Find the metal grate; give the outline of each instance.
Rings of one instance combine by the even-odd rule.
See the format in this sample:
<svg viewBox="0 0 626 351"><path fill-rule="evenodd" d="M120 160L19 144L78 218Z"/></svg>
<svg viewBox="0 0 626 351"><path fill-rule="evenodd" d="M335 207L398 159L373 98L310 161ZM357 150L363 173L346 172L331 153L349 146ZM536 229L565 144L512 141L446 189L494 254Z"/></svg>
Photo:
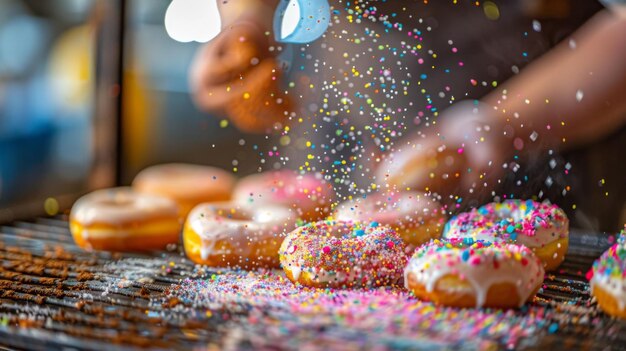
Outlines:
<svg viewBox="0 0 626 351"><path fill-rule="evenodd" d="M185 278L198 276L198 268L185 259L179 251L162 253L155 256L101 253L86 253L73 244L65 217L52 218L41 218L0 227L0 345L10 349L134 349L147 347L161 349L189 349L210 344L223 345L225 321L217 314L209 318L198 315L165 314L181 302L174 299L168 299L165 294L167 288ZM547 277L545 286L534 303L554 307L559 324L558 332L544 333L535 340L528 340L519 347L530 349L562 348L617 349L626 348L626 323L609 318L598 310L589 294L589 288L584 276L593 261L609 244L604 237L588 233L573 232L570 241L570 253L558 273ZM231 314L246 314L245 310L227 311ZM206 268L202 268L202 275L211 274Z"/></svg>

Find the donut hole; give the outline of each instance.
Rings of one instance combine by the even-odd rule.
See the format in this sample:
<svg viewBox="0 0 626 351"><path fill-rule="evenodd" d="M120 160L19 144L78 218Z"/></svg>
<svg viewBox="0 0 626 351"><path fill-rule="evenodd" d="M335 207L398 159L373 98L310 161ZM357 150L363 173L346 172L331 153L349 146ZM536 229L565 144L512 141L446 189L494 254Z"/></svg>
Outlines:
<svg viewBox="0 0 626 351"><path fill-rule="evenodd" d="M129 207L135 204L136 202L135 200L129 197L125 196L115 196L106 199L102 199L100 202L101 205L111 207Z"/></svg>
<svg viewBox="0 0 626 351"><path fill-rule="evenodd" d="M250 211L239 209L235 209L226 208L222 209L217 209L217 213L231 221L244 222L255 221L255 216Z"/></svg>

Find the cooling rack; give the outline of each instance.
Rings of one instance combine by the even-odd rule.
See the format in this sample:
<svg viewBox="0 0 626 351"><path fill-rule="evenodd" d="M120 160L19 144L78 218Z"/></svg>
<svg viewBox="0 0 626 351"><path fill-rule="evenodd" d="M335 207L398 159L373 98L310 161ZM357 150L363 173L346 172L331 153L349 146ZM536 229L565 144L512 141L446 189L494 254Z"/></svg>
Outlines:
<svg viewBox="0 0 626 351"><path fill-rule="evenodd" d="M186 260L178 249L151 255L98 253L87 253L75 246L69 233L67 217L59 216L52 218L39 218L11 223L0 227L0 348L45 350L54 349L134 350L146 348L157 349L248 349L254 347L244 335L239 335L236 342L226 339L230 334L226 328L235 316L248 314L247 308L226 309L210 315L177 312L181 301L166 294L169 288L187 278L192 279L221 273L206 267L199 267ZM591 297L585 275L594 260L610 245L606 236L580 231L572 231L570 241L570 250L566 260L557 273L548 275L544 285L533 304L546 307L555 313L552 318L559 324L558 330L547 330L517 344L516 348L534 350L586 349L591 350L626 349L626 323L608 317L599 310ZM460 345L456 344L426 343L422 341L418 346L407 343L386 348L424 349L472 348L474 344ZM269 342L266 349L281 349ZM508 345L495 344L498 349Z"/></svg>

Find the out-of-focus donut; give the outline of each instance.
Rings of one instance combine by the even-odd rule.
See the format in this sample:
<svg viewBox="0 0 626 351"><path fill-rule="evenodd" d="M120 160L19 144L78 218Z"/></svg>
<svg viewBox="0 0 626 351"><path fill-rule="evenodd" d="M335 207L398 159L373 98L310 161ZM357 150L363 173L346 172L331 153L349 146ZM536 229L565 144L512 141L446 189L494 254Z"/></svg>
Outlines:
<svg viewBox="0 0 626 351"><path fill-rule="evenodd" d="M262 173L248 176L240 180L237 184L234 191L233 200L237 202L257 206L276 204L293 209L299 218L306 221L314 221L328 216L330 203L334 200L334 193L332 187L319 177L311 174L300 175L290 170L281 170Z"/></svg>
<svg viewBox="0 0 626 351"><path fill-rule="evenodd" d="M140 192L159 195L167 197L178 203L181 214L181 218L185 218L192 208L201 203L226 201L230 199L235 182L235 178L228 172L218 168L198 165L173 163L153 166L142 170L135 178L133 182L133 188Z"/></svg>
<svg viewBox="0 0 626 351"><path fill-rule="evenodd" d="M178 215L179 209L175 202L167 198L155 195L137 193L130 188L114 188L95 191L80 198L73 206L70 216L70 228L74 239L78 246L90 250L125 251L146 251L164 249L169 244L178 242L181 226Z"/></svg>
<svg viewBox="0 0 626 351"><path fill-rule="evenodd" d="M445 212L437 201L424 193L407 191L403 192L376 193L363 198L359 198L339 204L332 217L337 220L348 220L366 222L377 222L382 225L389 226L395 230L407 244L407 248L411 251L422 244L436 238L440 238L446 219Z"/></svg>

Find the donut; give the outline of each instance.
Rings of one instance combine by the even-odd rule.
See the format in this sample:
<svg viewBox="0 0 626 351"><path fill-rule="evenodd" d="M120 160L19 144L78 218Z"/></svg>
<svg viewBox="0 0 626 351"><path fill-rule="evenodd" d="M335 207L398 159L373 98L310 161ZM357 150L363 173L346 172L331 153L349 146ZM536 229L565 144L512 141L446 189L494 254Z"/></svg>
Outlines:
<svg viewBox="0 0 626 351"><path fill-rule="evenodd" d="M507 242L523 245L531 248L544 264L544 268L548 271L556 269L563 261L568 248L569 236L569 221L564 211L557 206L545 203L541 203L530 200L525 201L519 200L507 200L501 203L491 203L469 212L462 213L450 220L445 226L443 236L445 238L469 238L491 242L503 240Z"/></svg>
<svg viewBox="0 0 626 351"><path fill-rule="evenodd" d="M374 221L393 228L405 242L409 251L413 251L417 247L424 243L441 236L446 219L445 212L439 203L423 192L400 192L378 193L342 203L334 211L333 218L337 220L348 220L366 222Z"/></svg>
<svg viewBox="0 0 626 351"><path fill-rule="evenodd" d="M70 230L75 241L78 246L88 250L125 251L147 251L165 249L168 244L177 243L179 238L181 226L178 215L179 209L175 202L165 197L154 195L138 193L127 187L93 191L77 200L71 209L70 218Z"/></svg>
<svg viewBox="0 0 626 351"><path fill-rule="evenodd" d="M284 237L285 232L291 231L295 226L295 218L290 209L277 205L251 206L227 202L221 203L207 203L196 206L190 213L185 223L183 231L183 243L186 254L194 262L211 266L247 268L270 267L279 268L278 251Z"/></svg>
<svg viewBox="0 0 626 351"><path fill-rule="evenodd" d="M296 229L287 235L280 248L280 261L286 275L291 281L308 287L335 288L368 287L398 284L402 278L402 271L407 261L404 242L393 229L374 223L326 220L307 224Z"/></svg>
<svg viewBox="0 0 626 351"><path fill-rule="evenodd" d="M403 189L410 188L421 190L417 185L428 185L427 191L441 192L447 189L455 189L463 185L460 176L468 167L468 162L465 153L460 153L455 149L432 145L428 147L417 143L410 146L406 145L388 154L376 171L377 179L382 179L391 189Z"/></svg>
<svg viewBox="0 0 626 351"><path fill-rule="evenodd" d="M235 178L228 172L218 168L197 165L172 163L174 164L165 164L149 167L140 172L135 178L132 185L138 192L160 195L170 198L179 204L181 218L185 218L192 208L201 203L208 202L219 202L229 200L235 183Z"/></svg>
<svg viewBox="0 0 626 351"><path fill-rule="evenodd" d="M489 243L468 238L464 239L435 240L420 247L411 258L404 272L406 288L420 299L431 301L439 305L464 308L471 307L513 308L520 307L535 295L543 281L545 272L542 263L530 249L524 246L501 242Z"/></svg>
<svg viewBox="0 0 626 351"><path fill-rule="evenodd" d="M274 204L285 206L295 210L298 217L306 222L320 220L329 214L329 205L334 197L334 192L328 184L317 176L309 174L299 175L295 172L287 170L273 171L247 176L240 180L235 187L233 198L235 202L251 204L255 206L259 205Z"/></svg>
<svg viewBox="0 0 626 351"><path fill-rule="evenodd" d="M605 252L593 264L591 272L590 283L592 294L596 299L600 308L610 315L624 319L626 318L626 245L623 241L615 244Z"/></svg>

